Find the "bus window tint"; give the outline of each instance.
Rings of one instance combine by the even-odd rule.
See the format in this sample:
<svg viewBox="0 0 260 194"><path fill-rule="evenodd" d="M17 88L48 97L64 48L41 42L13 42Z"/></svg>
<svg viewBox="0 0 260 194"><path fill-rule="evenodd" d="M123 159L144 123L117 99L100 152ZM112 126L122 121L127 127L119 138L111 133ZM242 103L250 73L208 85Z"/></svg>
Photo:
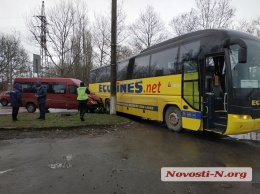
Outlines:
<svg viewBox="0 0 260 194"><path fill-rule="evenodd" d="M117 80L122 80L126 79L126 75L127 71L128 61L124 61L119 63L118 62L117 69L118 67L117 72Z"/></svg>
<svg viewBox="0 0 260 194"><path fill-rule="evenodd" d="M150 55L146 56L137 57L135 60L135 63L133 71L132 78L144 78L149 77L150 72L153 67L152 68L149 64Z"/></svg>
<svg viewBox="0 0 260 194"><path fill-rule="evenodd" d="M191 59L195 59L198 55L200 50L200 41L196 41L196 42L186 44L181 46L179 58L179 62L186 61Z"/></svg>
<svg viewBox="0 0 260 194"><path fill-rule="evenodd" d="M183 63L183 67L184 73L192 73L197 72L197 63L194 61L186 61Z"/></svg>
<svg viewBox="0 0 260 194"><path fill-rule="evenodd" d="M200 43L198 40L197 42L189 43L181 46L180 49L180 56L179 63L182 64L183 68L183 97L189 105L195 108L195 109L199 109L199 97L198 76L198 62L197 57L199 53L200 49Z"/></svg>
<svg viewBox="0 0 260 194"><path fill-rule="evenodd" d="M105 66L99 69L97 69L96 74L96 81L99 82L105 82L110 81L110 66Z"/></svg>
<svg viewBox="0 0 260 194"><path fill-rule="evenodd" d="M152 54L151 58L150 73L151 73L150 76L161 76L165 75L176 74L177 72L178 67L177 66L177 56L178 48L173 48Z"/></svg>
<svg viewBox="0 0 260 194"><path fill-rule="evenodd" d="M97 70L94 70L90 72L90 81L89 79L90 83L96 83L96 79L97 75L96 74Z"/></svg>

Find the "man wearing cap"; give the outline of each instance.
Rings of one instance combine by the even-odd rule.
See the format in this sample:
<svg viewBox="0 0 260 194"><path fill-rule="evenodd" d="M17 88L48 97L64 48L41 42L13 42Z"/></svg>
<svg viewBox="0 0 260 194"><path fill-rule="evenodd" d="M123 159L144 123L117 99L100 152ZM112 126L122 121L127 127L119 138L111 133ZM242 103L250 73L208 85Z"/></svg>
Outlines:
<svg viewBox="0 0 260 194"><path fill-rule="evenodd" d="M90 94L89 88L85 87L84 82L81 82L80 85L81 86L77 88L77 92L78 96L77 99L79 104L78 106L80 114L80 117L81 121L84 121L84 115L87 111L88 109L87 105L88 99L88 94Z"/></svg>
<svg viewBox="0 0 260 194"><path fill-rule="evenodd" d="M45 108L45 104L47 95L47 91L45 87L44 87L39 83L36 84L37 92L36 96L37 98L38 106L40 113L40 117L37 119L45 120L45 112L46 112Z"/></svg>

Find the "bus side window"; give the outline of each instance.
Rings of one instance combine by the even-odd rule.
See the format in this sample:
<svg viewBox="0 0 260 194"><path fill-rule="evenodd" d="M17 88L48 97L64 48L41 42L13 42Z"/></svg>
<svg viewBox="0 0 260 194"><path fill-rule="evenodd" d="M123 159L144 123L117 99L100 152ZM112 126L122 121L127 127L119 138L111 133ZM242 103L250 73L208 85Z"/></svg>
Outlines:
<svg viewBox="0 0 260 194"><path fill-rule="evenodd" d="M129 61L129 63L127 67L127 72L126 79L131 79L133 76L132 77L135 63L135 58L131 58Z"/></svg>

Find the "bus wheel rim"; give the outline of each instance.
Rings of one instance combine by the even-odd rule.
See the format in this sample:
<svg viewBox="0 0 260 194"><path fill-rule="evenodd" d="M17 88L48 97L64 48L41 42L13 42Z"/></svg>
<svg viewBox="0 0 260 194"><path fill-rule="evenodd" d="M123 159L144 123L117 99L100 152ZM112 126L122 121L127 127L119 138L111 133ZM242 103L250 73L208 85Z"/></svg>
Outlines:
<svg viewBox="0 0 260 194"><path fill-rule="evenodd" d="M174 112L169 115L169 120L171 124L175 126L178 125L179 121L179 117L178 114L177 114Z"/></svg>

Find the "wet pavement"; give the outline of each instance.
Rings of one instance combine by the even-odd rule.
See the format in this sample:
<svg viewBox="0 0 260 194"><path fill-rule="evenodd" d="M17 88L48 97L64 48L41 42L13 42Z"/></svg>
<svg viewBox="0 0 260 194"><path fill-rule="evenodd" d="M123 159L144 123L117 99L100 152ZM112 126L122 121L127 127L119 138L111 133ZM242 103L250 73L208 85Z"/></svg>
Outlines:
<svg viewBox="0 0 260 194"><path fill-rule="evenodd" d="M159 123L146 120L136 120L124 125L118 126L104 134L95 136L85 135L69 138L44 138L0 140L0 193L114 193L188 193L196 193L200 194L213 193L253 193L260 193L260 142L256 140L240 139L236 137L225 137L214 134L185 131L181 133L176 133L169 131ZM161 167L253 167L253 180L249 182L161 182Z"/></svg>

